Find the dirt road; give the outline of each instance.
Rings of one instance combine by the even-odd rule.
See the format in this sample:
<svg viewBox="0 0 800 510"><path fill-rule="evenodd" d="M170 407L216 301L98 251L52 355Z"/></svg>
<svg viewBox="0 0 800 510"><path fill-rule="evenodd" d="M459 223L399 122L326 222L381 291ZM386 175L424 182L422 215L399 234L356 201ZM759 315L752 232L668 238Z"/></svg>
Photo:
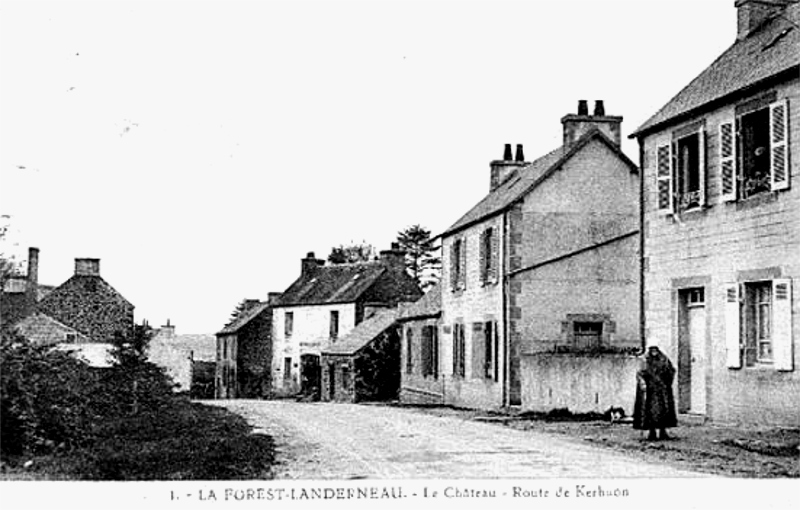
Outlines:
<svg viewBox="0 0 800 510"><path fill-rule="evenodd" d="M228 409L245 417L256 430L272 435L277 443L279 464L276 468L276 477L286 479L352 479L501 478L682 477L704 475L646 462L551 434L515 430L488 424L415 413L401 408L367 405L232 400L207 402Z"/></svg>

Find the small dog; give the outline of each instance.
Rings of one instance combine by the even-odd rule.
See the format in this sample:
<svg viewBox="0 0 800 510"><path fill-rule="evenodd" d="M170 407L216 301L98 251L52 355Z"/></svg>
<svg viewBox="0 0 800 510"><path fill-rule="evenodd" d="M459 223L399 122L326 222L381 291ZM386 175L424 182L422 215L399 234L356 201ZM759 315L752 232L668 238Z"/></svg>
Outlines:
<svg viewBox="0 0 800 510"><path fill-rule="evenodd" d="M620 407L616 407L612 406L604 413L606 419L612 423L615 423L621 421L625 418L625 413L624 409Z"/></svg>

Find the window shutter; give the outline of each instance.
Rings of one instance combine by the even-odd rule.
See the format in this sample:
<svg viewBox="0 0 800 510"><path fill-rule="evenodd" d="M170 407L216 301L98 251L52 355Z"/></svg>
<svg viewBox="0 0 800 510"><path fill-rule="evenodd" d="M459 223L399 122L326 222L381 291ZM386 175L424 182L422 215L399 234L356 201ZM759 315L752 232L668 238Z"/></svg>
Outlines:
<svg viewBox="0 0 800 510"><path fill-rule="evenodd" d="M472 377L476 379L480 379L484 377L485 361L485 346L482 340L483 336L483 324L479 322L473 323L471 338L472 364Z"/></svg>
<svg viewBox="0 0 800 510"><path fill-rule="evenodd" d="M734 121L721 123L719 127L719 155L720 167L719 171L720 177L720 196L722 202L735 201L737 196L737 178L736 173L735 142Z"/></svg>
<svg viewBox="0 0 800 510"><path fill-rule="evenodd" d="M480 237L479 258L480 273L481 283L485 284L488 280L489 272L487 265L487 258L489 255L487 248L487 242L491 233L491 229L487 229L482 232Z"/></svg>
<svg viewBox="0 0 800 510"><path fill-rule="evenodd" d="M773 329L772 333L773 341L773 351L776 370L789 371L793 370L792 334L791 279L777 279L773 281Z"/></svg>
<svg viewBox="0 0 800 510"><path fill-rule="evenodd" d="M466 289L466 285L467 277L466 279L467 267L467 241L466 237L461 239L460 247L460 270L459 274L460 278L460 282L459 289Z"/></svg>
<svg viewBox="0 0 800 510"><path fill-rule="evenodd" d="M787 123L789 110L787 101L783 100L770 105L770 154L771 162L770 166L771 178L771 189L775 191L789 188L788 141L788 136Z"/></svg>
<svg viewBox="0 0 800 510"><path fill-rule="evenodd" d="M457 265L459 261L457 247L460 241L457 239L453 241L450 247L450 283L452 291L458 289L458 278Z"/></svg>
<svg viewBox="0 0 800 510"><path fill-rule="evenodd" d="M698 163L699 185L699 192L700 194L698 202L698 206L702 208L706 205L706 137L705 130L701 129L698 133Z"/></svg>
<svg viewBox="0 0 800 510"><path fill-rule="evenodd" d="M498 281L499 265L499 229L494 228L490 231L492 232L490 248L490 261L491 261L489 278L490 282L494 283Z"/></svg>
<svg viewBox="0 0 800 510"><path fill-rule="evenodd" d="M657 148L657 208L668 213L672 213L673 209L672 170L672 157L670 145L662 145Z"/></svg>
<svg viewBox="0 0 800 510"><path fill-rule="evenodd" d="M429 328L431 336L431 364L432 374L434 378L437 378L439 373L439 355L438 332L438 326L430 326Z"/></svg>
<svg viewBox="0 0 800 510"><path fill-rule="evenodd" d="M460 324L456 324L453 326L452 341L452 347L453 345L452 354L452 371L453 375L458 375L459 371L459 360L460 356L459 349L459 333L461 326Z"/></svg>
<svg viewBox="0 0 800 510"><path fill-rule="evenodd" d="M741 356L740 325L740 307L739 288L738 284L727 284L725 287L725 301L724 306L725 328L725 340L727 356L727 368L741 368L742 363Z"/></svg>

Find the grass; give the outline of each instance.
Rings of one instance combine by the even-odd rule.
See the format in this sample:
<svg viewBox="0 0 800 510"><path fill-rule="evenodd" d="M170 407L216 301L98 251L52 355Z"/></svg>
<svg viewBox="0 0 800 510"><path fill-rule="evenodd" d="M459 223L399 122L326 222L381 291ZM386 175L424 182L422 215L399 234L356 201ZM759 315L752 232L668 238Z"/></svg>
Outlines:
<svg viewBox="0 0 800 510"><path fill-rule="evenodd" d="M156 412L143 413L103 423L99 428L96 439L86 446L65 452L34 457L4 459L2 478L18 480L46 479L51 480L214 480L269 479L273 478L274 442L270 436L252 433L244 419L223 409L190 402L184 399L175 399L172 404Z"/></svg>

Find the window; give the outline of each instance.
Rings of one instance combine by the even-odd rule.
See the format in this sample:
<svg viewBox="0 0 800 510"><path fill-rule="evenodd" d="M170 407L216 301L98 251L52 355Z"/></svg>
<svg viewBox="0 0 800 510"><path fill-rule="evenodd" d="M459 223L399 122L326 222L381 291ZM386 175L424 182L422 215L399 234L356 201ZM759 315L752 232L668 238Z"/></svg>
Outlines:
<svg viewBox="0 0 800 510"><path fill-rule="evenodd" d="M602 345L603 322L579 322L577 321L573 323L573 331L574 347L579 351L595 350L599 349Z"/></svg>
<svg viewBox="0 0 800 510"><path fill-rule="evenodd" d="M349 366L345 365L341 367L342 389L349 390L351 386L351 381L350 370Z"/></svg>
<svg viewBox="0 0 800 510"><path fill-rule="evenodd" d="M456 323L453 327L453 375L456 377L465 377L465 340L464 325L460 323Z"/></svg>
<svg viewBox="0 0 800 510"><path fill-rule="evenodd" d="M728 352L728 367L733 368L762 366L785 370L793 370L791 338L791 279L777 279L769 281L746 282L741 284L728 284L725 289L725 333Z"/></svg>
<svg viewBox="0 0 800 510"><path fill-rule="evenodd" d="M438 328L434 325L427 325L422 327L421 358L421 368L423 377L431 376L435 379L438 378Z"/></svg>
<svg viewBox="0 0 800 510"><path fill-rule="evenodd" d="M284 370L283 377L285 381L290 381L292 378L292 358L290 357L285 357L284 362Z"/></svg>
<svg viewBox="0 0 800 510"><path fill-rule="evenodd" d="M285 311L284 330L284 334L285 338L291 338L293 331L293 312Z"/></svg>
<svg viewBox="0 0 800 510"><path fill-rule="evenodd" d="M482 232L480 240L480 269L481 283L485 285L497 282L498 269L499 243L495 228L491 227Z"/></svg>
<svg viewBox="0 0 800 510"><path fill-rule="evenodd" d="M749 198L766 192L787 189L789 185L788 158L789 157L787 121L789 113L789 106L786 100L774 101L774 94L770 97L757 99L736 107L736 117L719 125L719 148L721 201L732 201Z"/></svg>
<svg viewBox="0 0 800 510"><path fill-rule="evenodd" d="M334 340L338 338L339 330L339 311L330 311L330 339Z"/></svg>
<svg viewBox="0 0 800 510"><path fill-rule="evenodd" d="M413 374L413 329L408 328L406 332L406 374Z"/></svg>
<svg viewBox="0 0 800 510"><path fill-rule="evenodd" d="M450 276L451 278L451 287L453 291L462 290L466 288L466 243L464 238L460 238L453 241L451 248L450 260L451 266Z"/></svg>
<svg viewBox="0 0 800 510"><path fill-rule="evenodd" d="M705 206L705 182L706 178L705 159L705 134L702 123L696 123L675 131L672 135L672 142L658 146L656 152L657 204L659 209L670 213L675 212L680 212Z"/></svg>

